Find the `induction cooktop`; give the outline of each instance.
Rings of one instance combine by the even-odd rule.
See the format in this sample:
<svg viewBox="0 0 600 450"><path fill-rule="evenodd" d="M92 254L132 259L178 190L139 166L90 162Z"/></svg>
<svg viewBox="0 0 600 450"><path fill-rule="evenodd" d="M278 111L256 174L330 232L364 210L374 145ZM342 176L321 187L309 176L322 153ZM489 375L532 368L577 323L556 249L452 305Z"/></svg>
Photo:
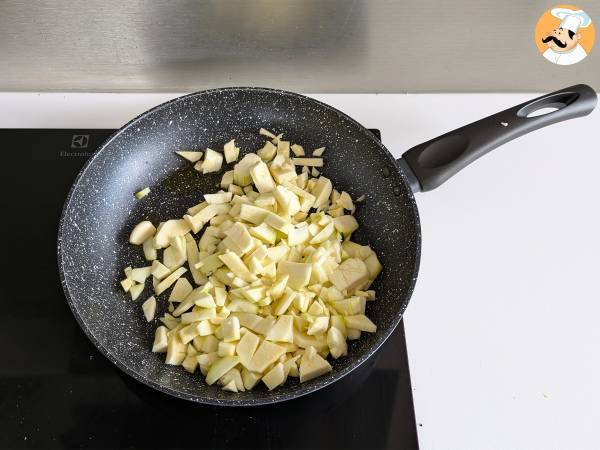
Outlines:
<svg viewBox="0 0 600 450"><path fill-rule="evenodd" d="M4 274L0 334L0 448L72 448L272 448L327 449L418 448L417 434L403 322L375 357L335 384L310 395L277 405L252 408L221 408L189 403L155 391L124 374L98 351L80 329L70 311L59 283L56 255L56 241L59 219L64 200L75 177L88 157L115 130L87 129L15 129L0 131L4 171L0 179L3 220L4 252L0 263Z"/></svg>

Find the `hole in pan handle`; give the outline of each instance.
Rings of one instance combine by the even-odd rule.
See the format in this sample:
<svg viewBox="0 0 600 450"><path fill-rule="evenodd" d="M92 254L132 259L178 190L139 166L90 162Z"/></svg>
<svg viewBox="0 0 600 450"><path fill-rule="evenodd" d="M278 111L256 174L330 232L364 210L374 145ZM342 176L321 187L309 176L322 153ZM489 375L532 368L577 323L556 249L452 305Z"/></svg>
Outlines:
<svg viewBox="0 0 600 450"><path fill-rule="evenodd" d="M555 123L590 114L596 106L597 96L592 88L582 83L540 97L472 123L416 146L405 152L397 162L406 175L413 191L429 191L439 186L469 164L500 145L533 131Z"/></svg>

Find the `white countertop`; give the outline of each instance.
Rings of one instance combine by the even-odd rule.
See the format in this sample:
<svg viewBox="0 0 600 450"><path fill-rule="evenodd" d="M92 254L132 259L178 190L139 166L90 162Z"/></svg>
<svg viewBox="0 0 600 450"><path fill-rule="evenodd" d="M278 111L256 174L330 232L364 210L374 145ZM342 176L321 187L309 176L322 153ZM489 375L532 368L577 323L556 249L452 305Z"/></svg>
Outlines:
<svg viewBox="0 0 600 450"><path fill-rule="evenodd" d="M597 171L600 166L600 111L588 117L558 124L514 141L481 159L435 191L417 195L423 229L423 250L420 274L412 301L405 315L406 332L420 442L423 449L570 449L597 448L600 443L600 268L600 188ZM314 96L344 111L368 127L380 128L387 148L397 157L414 145L448 130L534 97L520 94L435 94L426 95L322 95ZM148 108L177 95L173 94L62 94L0 93L0 127L116 128Z"/></svg>

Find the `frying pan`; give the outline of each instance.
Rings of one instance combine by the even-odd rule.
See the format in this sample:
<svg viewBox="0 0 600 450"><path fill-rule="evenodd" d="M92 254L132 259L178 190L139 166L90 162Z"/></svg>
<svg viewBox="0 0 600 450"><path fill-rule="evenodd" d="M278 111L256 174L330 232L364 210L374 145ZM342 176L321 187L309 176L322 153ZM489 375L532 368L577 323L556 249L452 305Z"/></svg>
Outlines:
<svg viewBox="0 0 600 450"><path fill-rule="evenodd" d="M496 147L524 134L554 123L589 114L596 105L596 93L587 85L576 85L532 100L453 131L410 149L398 160L365 128L343 113L321 102L290 92L259 88L231 88L203 91L172 100L137 117L109 138L94 154L80 172L66 200L61 218L58 240L58 259L61 282L73 314L85 333L102 353L126 373L153 388L184 399L215 405L248 406L279 402L307 394L330 384L350 373L375 353L397 326L410 299L418 273L421 245L420 223L413 192L432 190L471 162ZM146 265L140 249L127 244L129 230L143 219L156 223L169 218L182 216L188 207L201 201L203 194L217 190L221 174L201 175L172 152L183 149L219 148L233 137L244 152L256 151L265 141L257 132L262 127L285 135L286 139L300 143L306 148L327 147L324 173L338 190L346 190L355 198L364 193L366 200L358 207L356 215L361 226L352 238L358 242L371 245L385 268L374 284L379 299L368 304L367 314L379 327L375 334L364 333L360 339L349 343L349 355L332 361L333 371L326 375L301 384L292 379L271 393L259 385L252 391L232 394L205 383L197 373L192 375L180 368L164 365L164 355L150 353L150 348L156 323L146 323L141 310L141 301L151 295L150 285L135 303L119 289L123 267ZM137 201L132 193L149 186L152 194ZM533 117L542 108L554 108L554 112ZM158 314L164 313L165 302L160 302Z"/></svg>

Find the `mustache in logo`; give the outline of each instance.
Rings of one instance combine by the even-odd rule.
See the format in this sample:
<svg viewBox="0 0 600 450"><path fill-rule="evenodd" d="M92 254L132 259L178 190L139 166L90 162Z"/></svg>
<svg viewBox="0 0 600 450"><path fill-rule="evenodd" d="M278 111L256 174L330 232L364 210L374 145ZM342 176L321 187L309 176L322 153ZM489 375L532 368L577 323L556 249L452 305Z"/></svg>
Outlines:
<svg viewBox="0 0 600 450"><path fill-rule="evenodd" d="M557 38L554 36L547 36L546 38L542 38L542 42L545 43L549 43L547 42L553 41L557 46L561 48L565 48L567 45L567 44L562 42Z"/></svg>

